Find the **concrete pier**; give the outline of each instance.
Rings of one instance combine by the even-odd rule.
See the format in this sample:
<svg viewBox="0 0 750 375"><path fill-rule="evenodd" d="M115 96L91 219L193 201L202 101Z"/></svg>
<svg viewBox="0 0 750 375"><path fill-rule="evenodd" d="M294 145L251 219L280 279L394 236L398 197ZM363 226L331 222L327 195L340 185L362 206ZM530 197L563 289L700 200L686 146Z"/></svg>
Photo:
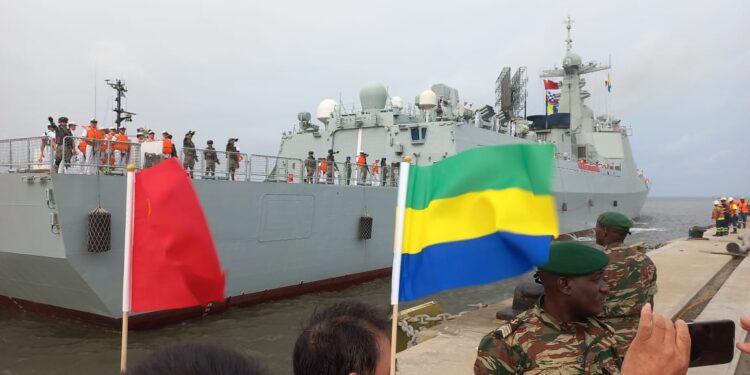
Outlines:
<svg viewBox="0 0 750 375"><path fill-rule="evenodd" d="M730 319L736 323L736 341L745 340L746 334L739 326L739 315L750 315L750 261L742 260L733 272L727 264L733 259L725 249L727 242L737 242L737 235L713 237L713 229L705 233L706 240L694 240L680 239L671 241L664 246L648 253L657 267L657 284L659 289L654 302L656 312L670 317L683 316L700 311L696 321L703 320ZM421 332L418 344L397 354L398 373L414 375L472 374L478 344L483 336L498 327L505 322L495 318L496 311L512 304L510 299L480 310L474 311L458 318ZM690 369L688 375L750 373L749 369L737 369L740 353L735 348L734 360L728 364ZM710 286L715 284L719 291L711 291ZM720 274L729 275L724 282Z"/></svg>

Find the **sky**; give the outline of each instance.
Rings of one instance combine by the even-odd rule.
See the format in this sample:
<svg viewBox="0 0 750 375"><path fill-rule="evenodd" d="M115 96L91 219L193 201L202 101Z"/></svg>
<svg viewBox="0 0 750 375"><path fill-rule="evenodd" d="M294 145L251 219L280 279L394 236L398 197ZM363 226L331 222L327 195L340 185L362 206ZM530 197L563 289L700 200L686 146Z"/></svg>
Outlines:
<svg viewBox="0 0 750 375"><path fill-rule="evenodd" d="M633 128L631 143L637 164L653 182L651 196L697 196L750 195L750 124L747 120L750 97L741 93L750 83L749 2L744 0L700 2L670 1L400 1L192 1L82 1L0 1L0 139L42 135L48 116L67 116L80 124L97 117L101 125L113 124L113 92L103 80L123 78L128 88L127 109L137 114L129 128L142 127L170 131L179 140L186 131L195 129L197 146L212 138L220 145L229 137L238 137L241 151L274 156L278 151L281 133L293 129L298 111L314 113L320 100L340 97L347 108L358 103L359 89L370 80L385 84L391 96L401 96L407 101L437 82L459 89L460 97L478 106L494 103L494 83L503 66L528 67L528 114L543 114L544 94L540 70L560 65L565 53L565 17L573 17L573 50L586 61L611 61L612 92L607 94L603 84L607 71L586 76L591 97L586 103L598 114L609 113Z"/></svg>

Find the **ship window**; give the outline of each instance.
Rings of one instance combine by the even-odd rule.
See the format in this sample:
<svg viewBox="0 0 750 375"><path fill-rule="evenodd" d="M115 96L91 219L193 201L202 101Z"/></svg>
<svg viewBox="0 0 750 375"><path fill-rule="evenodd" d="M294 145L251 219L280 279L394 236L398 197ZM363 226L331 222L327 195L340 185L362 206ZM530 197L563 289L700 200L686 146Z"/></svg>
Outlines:
<svg viewBox="0 0 750 375"><path fill-rule="evenodd" d="M577 149L577 157L580 159L584 159L587 157L586 152L586 146L578 146Z"/></svg>
<svg viewBox="0 0 750 375"><path fill-rule="evenodd" d="M424 141L426 137L427 128L425 127L414 127L410 129L410 133L412 142L412 144L424 143Z"/></svg>

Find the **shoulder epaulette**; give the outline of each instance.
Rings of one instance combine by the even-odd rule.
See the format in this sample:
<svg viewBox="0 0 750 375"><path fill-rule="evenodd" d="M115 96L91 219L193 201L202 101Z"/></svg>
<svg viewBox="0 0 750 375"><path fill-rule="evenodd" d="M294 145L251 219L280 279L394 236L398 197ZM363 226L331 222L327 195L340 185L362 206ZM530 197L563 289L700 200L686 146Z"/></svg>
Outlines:
<svg viewBox="0 0 750 375"><path fill-rule="evenodd" d="M504 324L497 328L494 332L497 337L503 339L509 336L525 322L517 316L510 321L508 323Z"/></svg>

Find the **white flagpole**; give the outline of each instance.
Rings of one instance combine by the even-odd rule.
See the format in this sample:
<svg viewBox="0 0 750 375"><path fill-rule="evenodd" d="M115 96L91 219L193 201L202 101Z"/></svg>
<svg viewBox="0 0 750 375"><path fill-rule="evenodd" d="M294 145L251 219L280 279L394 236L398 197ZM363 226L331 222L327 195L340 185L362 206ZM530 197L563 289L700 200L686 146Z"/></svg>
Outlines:
<svg viewBox="0 0 750 375"><path fill-rule="evenodd" d="M411 160L411 156L406 155L400 165L395 225L394 234L394 241L391 294L392 314L391 349L390 374L396 375L396 350L397 338L398 316L398 305L400 288L401 260L403 237L406 199L407 189L409 178L409 169Z"/></svg>
<svg viewBox="0 0 750 375"><path fill-rule="evenodd" d="M120 371L122 375L126 372L127 357L128 327L128 317L131 307L131 276L132 254L133 222L134 189L135 175L135 167L132 163L127 166L125 223L124 242L123 284L122 303L122 319L121 342L121 354Z"/></svg>

